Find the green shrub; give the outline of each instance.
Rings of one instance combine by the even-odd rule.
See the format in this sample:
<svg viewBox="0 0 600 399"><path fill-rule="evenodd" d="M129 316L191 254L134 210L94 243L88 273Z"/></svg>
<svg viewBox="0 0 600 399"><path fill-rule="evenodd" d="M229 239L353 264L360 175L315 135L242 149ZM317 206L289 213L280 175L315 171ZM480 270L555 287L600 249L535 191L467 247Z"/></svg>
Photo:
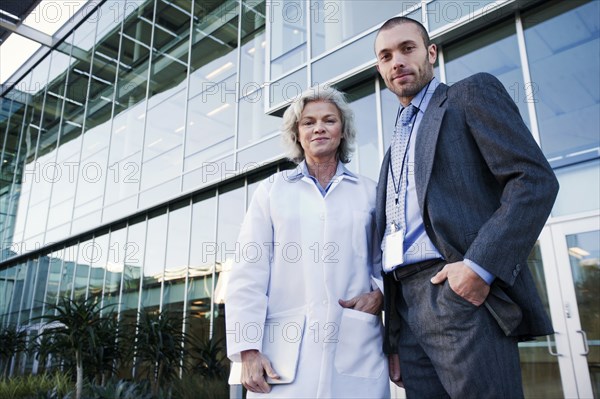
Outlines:
<svg viewBox="0 0 600 399"><path fill-rule="evenodd" d="M7 399L12 399L49 398L63 399L70 396L70 392L72 384L71 378L68 374L60 373L51 374L47 374L20 376L10 378L0 381L0 398Z"/></svg>

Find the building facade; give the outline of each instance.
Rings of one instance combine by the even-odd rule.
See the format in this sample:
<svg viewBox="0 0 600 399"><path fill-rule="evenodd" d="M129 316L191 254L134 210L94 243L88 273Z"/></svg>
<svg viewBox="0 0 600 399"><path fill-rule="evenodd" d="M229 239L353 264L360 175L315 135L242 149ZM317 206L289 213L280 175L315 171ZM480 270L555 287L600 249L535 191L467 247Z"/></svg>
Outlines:
<svg viewBox="0 0 600 399"><path fill-rule="evenodd" d="M0 245L0 326L26 325L30 319L47 313L44 303L54 303L59 297L84 298L94 295L118 312L121 323L134 323L139 309L175 311L187 317L183 329L208 338L225 336L223 294L219 277L240 252L235 241L248 204L258 183L278 170L289 168L278 139L282 111L292 98L311 85L329 83L346 92L356 116L358 139L350 169L376 180L384 151L390 143L398 102L376 74L373 47L375 32L385 19L402 14L422 21L439 47L436 77L450 84L479 71L492 73L504 84L559 178L561 189L555 207L528 261L557 333L547 339L520 344L526 397L591 397L600 395L600 150L600 5L599 1L467 0L338 0L266 1L254 0L111 0L92 2L82 9L79 25L67 24L57 34L62 40L52 48L42 48L3 86L0 110ZM14 362L13 374L36 369L34 356Z"/></svg>

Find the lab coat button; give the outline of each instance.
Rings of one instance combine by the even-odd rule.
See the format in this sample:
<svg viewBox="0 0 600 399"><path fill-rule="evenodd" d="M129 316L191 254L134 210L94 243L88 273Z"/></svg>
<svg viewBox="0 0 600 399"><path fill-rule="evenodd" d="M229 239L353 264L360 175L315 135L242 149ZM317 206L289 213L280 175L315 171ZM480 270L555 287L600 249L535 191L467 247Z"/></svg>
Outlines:
<svg viewBox="0 0 600 399"><path fill-rule="evenodd" d="M324 221L325 219L325 215L324 213L320 213L319 218Z"/></svg>

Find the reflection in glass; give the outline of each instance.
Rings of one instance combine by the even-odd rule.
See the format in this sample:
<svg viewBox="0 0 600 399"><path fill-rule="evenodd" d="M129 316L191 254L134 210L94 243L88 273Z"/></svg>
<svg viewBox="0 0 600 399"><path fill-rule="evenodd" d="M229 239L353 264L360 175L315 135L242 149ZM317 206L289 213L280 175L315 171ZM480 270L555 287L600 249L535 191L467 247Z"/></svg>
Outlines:
<svg viewBox="0 0 600 399"><path fill-rule="evenodd" d="M527 105L530 101L525 94L525 86L522 72L514 21L510 21L484 32L479 33L476 37L469 37L461 42L444 47L445 67L448 84L452 84L479 72L487 72L498 78L503 84L517 106L526 124L530 127Z"/></svg>
<svg viewBox="0 0 600 399"><path fill-rule="evenodd" d="M81 300L87 298L89 277L90 273L90 266L91 260L94 255L94 249L93 240L91 239L79 244L77 262L75 270L75 274L73 288L73 292L72 296L75 301Z"/></svg>
<svg viewBox="0 0 600 399"><path fill-rule="evenodd" d="M191 9L192 3L188 1L180 1L175 4L159 1L156 6L153 34L153 49L149 93L149 98L156 97L155 101L161 101L163 96L156 96L161 93L167 94L171 89L181 85L187 77L190 29Z"/></svg>
<svg viewBox="0 0 600 399"><path fill-rule="evenodd" d="M88 297L92 297L96 298L95 302L101 301L105 275L106 266L109 252L108 241L108 234L104 234L94 238L93 244L92 248L87 251L87 256L89 256L90 262L90 275L88 293Z"/></svg>
<svg viewBox="0 0 600 399"><path fill-rule="evenodd" d="M249 93L264 84L265 76L265 50L266 46L265 25L265 11L266 13L265 0L257 2L244 0L242 3L242 12L241 27L242 31L241 40L240 71L240 89L242 93ZM240 95L242 98L245 94Z"/></svg>
<svg viewBox="0 0 600 399"><path fill-rule="evenodd" d="M185 89L181 91L149 111L144 144L141 187L143 191L177 176L182 172L182 151L181 147L185 128Z"/></svg>
<svg viewBox="0 0 600 399"><path fill-rule="evenodd" d="M187 288L186 316L188 320L187 332L202 340L209 337L211 320L212 276L215 265L215 256L217 245L215 237L216 209L216 202L215 191L203 194L193 199L191 222L191 242L189 266L189 282Z"/></svg>
<svg viewBox="0 0 600 399"><path fill-rule="evenodd" d="M557 198L552 211L554 217L589 211L597 210L600 203L600 165L595 159L587 162L559 168L555 170L556 176L559 182L560 188Z"/></svg>
<svg viewBox="0 0 600 399"><path fill-rule="evenodd" d="M186 138L185 157L185 167L186 171L202 166L205 162L213 160L224 153L232 151L234 146L235 114L236 110L235 91L235 85L236 75L234 74L226 80L215 84L208 89L189 101L188 116L188 128Z"/></svg>
<svg viewBox="0 0 600 399"><path fill-rule="evenodd" d="M219 190L219 202L218 204L219 210L217 218L217 241L218 245L216 263L225 263L228 259L233 258L237 249L237 240L244 216L245 212L245 193L243 181L238 181L225 186Z"/></svg>
<svg viewBox="0 0 600 399"><path fill-rule="evenodd" d="M37 259L31 259L27 261L27 275L24 287L23 300L21 308L21 312L19 318L19 324L28 322L30 315L30 311L32 307L34 294L34 289L38 279L38 263Z"/></svg>
<svg viewBox="0 0 600 399"><path fill-rule="evenodd" d="M63 264L62 277L60 283L59 298L71 298L72 293L73 289L74 275L76 266L78 251L78 245L77 244L65 248L62 256L63 260Z"/></svg>
<svg viewBox="0 0 600 399"><path fill-rule="evenodd" d="M189 245L191 208L188 201L184 201L171 209L169 213L169 218L166 247L166 256L164 278L163 310L168 310L182 312L185 292L185 286L186 276L188 269Z"/></svg>
<svg viewBox="0 0 600 399"><path fill-rule="evenodd" d="M564 397L560 375L560 371L557 358L549 354L547 344L544 338L541 338L536 341L523 342L519 343L519 349L521 364L523 385L525 397L530 398L539 398L558 399ZM535 284L546 313L550 316L548 293L539 242L537 241L528 258L527 264L533 275Z"/></svg>
<svg viewBox="0 0 600 399"><path fill-rule="evenodd" d="M107 250L106 275L104 283L103 300L103 307L108 306L107 312L118 309L118 304L120 292L122 275L123 274L126 245L126 237L127 233L126 228L121 228L110 233L110 241Z"/></svg>
<svg viewBox="0 0 600 399"><path fill-rule="evenodd" d="M134 317L138 308L138 302L141 274L144 260L146 231L146 222L142 221L129 226L128 230L127 241L125 244L125 250L122 295L121 306L121 311L130 310Z"/></svg>
<svg viewBox="0 0 600 399"><path fill-rule="evenodd" d="M239 119L238 148L259 140L264 137L268 136L278 131L283 119L278 117L269 115L264 112L265 90L259 89L246 97L239 100ZM244 165L241 165L241 169L244 169ZM255 161L259 161L258 157Z"/></svg>
<svg viewBox="0 0 600 399"><path fill-rule="evenodd" d="M49 257L46 255L42 255L38 260L38 272L35 284L34 291L33 301L32 305L31 316L33 318L41 316L46 288L47 278L48 280L49 261Z"/></svg>
<svg viewBox="0 0 600 399"><path fill-rule="evenodd" d="M356 143L356 149L353 155L352 162L347 166L352 170L370 178L376 180L379 174L379 157L377 127L377 117L374 80L370 79L362 84L356 85L347 93L350 106L354 112L355 120L355 127L357 132Z"/></svg>
<svg viewBox="0 0 600 399"><path fill-rule="evenodd" d="M560 2L551 7L544 7L524 18L525 38L532 80L535 84L534 97L541 138L541 147L552 165L557 165L574 163L582 159L588 159L600 156L600 74L600 58L597 53L600 43L600 26L598 22L600 11L600 1L591 1L579 6L580 2Z"/></svg>
<svg viewBox="0 0 600 399"><path fill-rule="evenodd" d="M161 296L161 284L164 279L165 251L166 251L165 245L167 229L167 217L163 208L162 214L154 215L147 222L148 228L146 240L146 249L144 259L142 298L142 307L158 307Z"/></svg>
<svg viewBox="0 0 600 399"><path fill-rule="evenodd" d="M3 319L4 319L4 325L14 324L16 321L17 313L19 309L23 289L24 271L24 265L18 264L18 265L8 268L5 277L7 291L4 294L4 301L6 302Z"/></svg>
<svg viewBox="0 0 600 399"><path fill-rule="evenodd" d="M59 286L61 279L62 266L63 262L59 252L52 252L49 257L49 267L47 285L45 297L44 301L45 315L50 314L54 311L49 308L46 304L54 305L57 303Z"/></svg>
<svg viewBox="0 0 600 399"><path fill-rule="evenodd" d="M269 3L269 7L271 28L271 79L273 80L292 69L293 69L306 62L307 58L306 41L307 43L307 13L305 1L299 1L292 0L283 2L273 2Z"/></svg>
<svg viewBox="0 0 600 399"><path fill-rule="evenodd" d="M600 396L600 313L598 307L600 300L598 289L600 285L600 230L570 235L566 237L571 268L580 318L581 327L587 337L587 345L590 351L586 356L589 369L594 397Z"/></svg>
<svg viewBox="0 0 600 399"><path fill-rule="evenodd" d="M311 20L312 56L315 57L335 47L356 35L394 16L404 12L421 2L417 0L406 1L368 0L354 0L350 2L342 0L319 0L310 2L311 12Z"/></svg>

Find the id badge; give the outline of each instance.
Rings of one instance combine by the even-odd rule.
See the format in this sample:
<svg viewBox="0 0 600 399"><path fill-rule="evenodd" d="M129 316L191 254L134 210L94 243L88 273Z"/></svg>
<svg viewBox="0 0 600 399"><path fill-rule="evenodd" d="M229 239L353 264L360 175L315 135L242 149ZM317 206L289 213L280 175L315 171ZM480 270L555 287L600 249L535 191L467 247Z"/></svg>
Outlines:
<svg viewBox="0 0 600 399"><path fill-rule="evenodd" d="M403 255L404 231L400 229L389 234L384 238L385 244L383 255L383 266L384 270L389 271L394 269L398 265L403 264Z"/></svg>

